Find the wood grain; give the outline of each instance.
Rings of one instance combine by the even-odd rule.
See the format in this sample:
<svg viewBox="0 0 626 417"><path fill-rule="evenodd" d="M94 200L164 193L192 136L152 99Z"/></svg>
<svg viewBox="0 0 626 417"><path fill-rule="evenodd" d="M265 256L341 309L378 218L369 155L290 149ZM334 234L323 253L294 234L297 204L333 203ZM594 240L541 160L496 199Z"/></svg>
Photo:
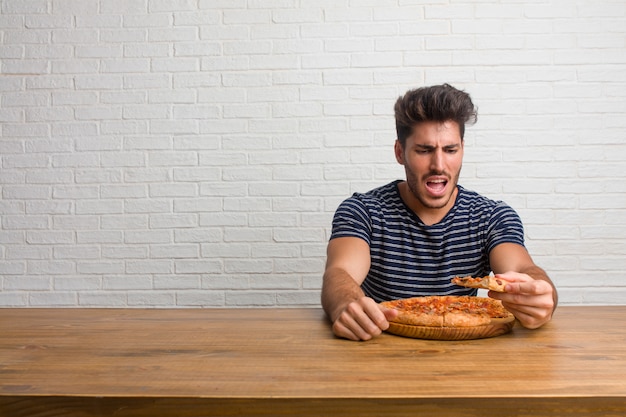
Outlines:
<svg viewBox="0 0 626 417"><path fill-rule="evenodd" d="M626 416L626 307L560 307L553 321L539 330L526 330L517 324L509 334L487 339L456 341L419 340L384 334L370 342L352 342L335 338L320 309L195 309L191 310L93 309L0 309L0 416L128 416L295 415L335 415L343 410L360 416L401 415L418 411L439 416L517 415L604 416Z"/></svg>

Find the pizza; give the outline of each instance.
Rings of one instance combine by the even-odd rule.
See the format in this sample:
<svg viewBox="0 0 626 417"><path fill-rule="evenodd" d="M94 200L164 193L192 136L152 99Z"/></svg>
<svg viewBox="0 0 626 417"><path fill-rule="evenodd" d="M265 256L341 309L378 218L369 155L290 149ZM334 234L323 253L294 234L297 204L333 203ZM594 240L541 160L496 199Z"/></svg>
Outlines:
<svg viewBox="0 0 626 417"><path fill-rule="evenodd" d="M500 301L486 297L468 296L425 296L385 301L379 304L385 307L397 310L399 314L391 322L399 323L404 325L434 327L450 327L454 328L484 326L492 323L494 319L506 319L513 320L513 315L505 309Z"/></svg>
<svg viewBox="0 0 626 417"><path fill-rule="evenodd" d="M475 277L468 276L466 277L462 277L456 276L450 281L454 284L465 287L491 290L499 292L505 292L505 287L508 282L493 276Z"/></svg>

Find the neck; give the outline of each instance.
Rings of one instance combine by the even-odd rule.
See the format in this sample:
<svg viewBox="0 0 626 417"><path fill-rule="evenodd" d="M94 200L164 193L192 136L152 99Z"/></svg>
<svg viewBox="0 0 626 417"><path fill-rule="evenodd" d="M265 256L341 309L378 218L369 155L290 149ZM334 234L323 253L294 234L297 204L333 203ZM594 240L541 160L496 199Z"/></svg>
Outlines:
<svg viewBox="0 0 626 417"><path fill-rule="evenodd" d="M428 207L421 203L420 200L415 197L409 188L407 182L403 180L398 186L401 198L404 202L420 219L427 226L433 225L440 222L454 206L458 193L458 187L456 187L449 201L443 207Z"/></svg>

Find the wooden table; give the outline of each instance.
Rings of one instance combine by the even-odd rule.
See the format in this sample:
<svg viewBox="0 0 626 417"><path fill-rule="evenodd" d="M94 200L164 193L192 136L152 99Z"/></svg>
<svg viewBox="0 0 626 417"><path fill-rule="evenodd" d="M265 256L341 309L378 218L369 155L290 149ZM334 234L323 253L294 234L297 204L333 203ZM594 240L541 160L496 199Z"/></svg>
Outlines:
<svg viewBox="0 0 626 417"><path fill-rule="evenodd" d="M526 330L517 324L511 333L496 338L465 341L434 341L411 339L385 334L369 342L353 342L335 338L320 309L0 309L0 416L162 416L327 416L344 415L367 416L415 415L436 416L626 416L626 306L608 307L560 307L553 321L539 330Z"/></svg>

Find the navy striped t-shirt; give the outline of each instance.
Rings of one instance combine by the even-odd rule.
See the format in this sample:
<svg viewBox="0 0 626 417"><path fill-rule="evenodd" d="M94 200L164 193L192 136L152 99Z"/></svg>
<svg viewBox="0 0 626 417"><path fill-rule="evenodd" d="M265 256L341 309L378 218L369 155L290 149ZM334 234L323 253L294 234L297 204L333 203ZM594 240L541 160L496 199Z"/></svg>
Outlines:
<svg viewBox="0 0 626 417"><path fill-rule="evenodd" d="M356 237L364 239L370 246L371 266L368 274L362 285L365 294L378 302L386 300L424 295L476 295L476 290L457 286L450 283L453 276L483 276L491 273L488 254L498 244L508 242L524 245L524 234L522 222L517 213L505 203L491 200L460 186L454 206L438 224L425 225L413 211L407 207L399 195L398 184L402 181L398 180L365 193L356 193L341 203L334 216L331 239L342 237Z"/></svg>

